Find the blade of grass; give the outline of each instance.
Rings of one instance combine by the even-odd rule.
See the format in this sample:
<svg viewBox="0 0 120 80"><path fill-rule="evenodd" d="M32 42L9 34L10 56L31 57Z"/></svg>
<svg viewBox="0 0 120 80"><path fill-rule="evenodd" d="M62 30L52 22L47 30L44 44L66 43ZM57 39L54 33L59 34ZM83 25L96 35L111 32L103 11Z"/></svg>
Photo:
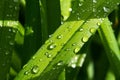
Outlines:
<svg viewBox="0 0 120 80"><path fill-rule="evenodd" d="M69 45L71 50L71 44L72 43L74 42L71 42L72 40L74 41L78 40L78 42L80 41L80 46L81 45L85 45L83 44L85 43L81 43L82 42L81 40L81 36L80 38L78 37L79 31L77 34L73 34L76 32L83 23L84 21L82 20L80 21L72 21L72 22L70 21L66 22L62 25L57 30L50 39L46 41L46 42L38 51L28 63L24 67L15 79L15 80L28 79L35 79L33 80L37 79L38 76L44 80L45 80L46 76L44 77L42 77L40 76L42 72L44 73L52 69L54 67L48 66L48 65L50 61L52 61L52 60L58 53L58 52L64 47L60 45L62 45L66 43L66 42L70 40L69 44L64 48L63 53L65 52L66 54L63 56L68 55L70 55L65 57L68 58L69 58L73 56L75 54L71 54L74 52L69 51L68 47ZM89 31L88 29L92 27L89 27L90 24L86 24L85 27L86 30L83 31L86 31L81 34L82 36L83 37L83 36L87 36L87 38L83 38L83 41L84 42L86 42L88 39L92 34L88 33ZM86 12L86 17L84 16L83 18L87 19L92 13L90 10L87 14ZM58 59L56 58L55 57L55 61L56 62L51 62L51 66L52 65L56 63L57 63ZM75 16L71 16L73 17L69 17L72 18L68 20L76 20ZM72 47L72 50L76 48L76 46L74 47ZM56 78L52 76L52 77L49 78L51 79ZM94 27L98 28L95 26L98 24L94 24L94 26ZM69 62L69 60L67 60L64 62ZM110 9L111 12L114 9ZM95 31L93 30L89 30L93 32ZM63 36L63 38L60 36L62 34ZM59 74L60 70L59 72L59 69L57 74ZM54 75L57 72L53 72ZM76 37L72 37L74 35L74 36L76 35ZM115 3L110 3L113 4L117 4ZM66 53L64 50L66 50L67 49ZM109 13L108 11L107 16ZM91 3L90 1L89 5ZM90 11L91 13L91 14L89 13ZM78 48L77 51L79 51ZM50 76L49 74L48 78ZM61 55L63 54L58 54ZM102 5L101 7L103 7ZM82 15L84 15L83 13ZM103 16L102 14L101 16ZM89 23L89 21L87 22ZM94 23L94 21L92 22ZM93 25L90 25L92 26L93 26ZM59 35L57 34L61 34ZM65 35L65 39L64 37ZM59 39L60 37L60 41ZM71 38L71 40L69 39ZM46 67L46 71L45 69ZM42 76L44 76L43 74ZM86 2L87 4L87 1ZM85 5L84 6L85 8ZM101 23L101 20L100 21ZM85 34L87 35L84 35Z"/></svg>
<svg viewBox="0 0 120 80"><path fill-rule="evenodd" d="M15 32L17 31L12 28L7 27L3 27L1 28L0 29L0 79L2 80L6 80L7 78L10 67L11 60L13 47L14 45L14 38L16 33Z"/></svg>
<svg viewBox="0 0 120 80"><path fill-rule="evenodd" d="M101 38L103 44L106 51L107 56L112 67L118 78L120 75L120 66L119 68L120 64L120 55L119 50L116 39L115 38L111 25L110 21L109 21L106 17L104 21L101 25L101 27L99 27L98 32L99 30L99 34Z"/></svg>

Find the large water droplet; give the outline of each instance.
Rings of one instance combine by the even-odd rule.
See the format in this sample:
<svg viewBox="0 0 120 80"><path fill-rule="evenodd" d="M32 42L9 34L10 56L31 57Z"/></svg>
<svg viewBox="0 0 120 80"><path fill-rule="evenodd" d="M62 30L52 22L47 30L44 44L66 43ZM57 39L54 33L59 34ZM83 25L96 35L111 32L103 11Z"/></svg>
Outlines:
<svg viewBox="0 0 120 80"><path fill-rule="evenodd" d="M80 49L78 46L77 48L75 48L73 52L76 53L78 53Z"/></svg>
<svg viewBox="0 0 120 80"><path fill-rule="evenodd" d="M88 37L86 36L85 35L82 39L82 43L83 41L84 43L88 41Z"/></svg>
<svg viewBox="0 0 120 80"><path fill-rule="evenodd" d="M34 67L33 65L32 72L34 74L38 73L39 69L39 68L36 64Z"/></svg>
<svg viewBox="0 0 120 80"><path fill-rule="evenodd" d="M50 50L54 49L56 46L56 45L57 44L53 43L49 45L48 48Z"/></svg>

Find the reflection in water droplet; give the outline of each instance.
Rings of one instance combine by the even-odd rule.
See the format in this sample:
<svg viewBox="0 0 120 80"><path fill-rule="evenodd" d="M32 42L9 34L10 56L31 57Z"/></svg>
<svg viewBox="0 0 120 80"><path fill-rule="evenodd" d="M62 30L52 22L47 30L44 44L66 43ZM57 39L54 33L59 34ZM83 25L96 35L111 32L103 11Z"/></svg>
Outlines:
<svg viewBox="0 0 120 80"><path fill-rule="evenodd" d="M52 56L50 53L46 52L45 55L49 58L53 57Z"/></svg>
<svg viewBox="0 0 120 80"><path fill-rule="evenodd" d="M34 74L38 73L39 69L39 68L36 64L34 67L33 65L32 72Z"/></svg>
<svg viewBox="0 0 120 80"><path fill-rule="evenodd" d="M84 43L88 41L88 37L86 36L85 35L82 39L82 43L83 41Z"/></svg>

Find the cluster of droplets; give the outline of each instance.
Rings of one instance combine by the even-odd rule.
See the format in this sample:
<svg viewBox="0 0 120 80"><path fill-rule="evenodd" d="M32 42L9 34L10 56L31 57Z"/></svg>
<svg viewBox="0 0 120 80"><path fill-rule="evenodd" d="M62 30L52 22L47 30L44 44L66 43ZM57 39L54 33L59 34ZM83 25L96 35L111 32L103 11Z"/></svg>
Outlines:
<svg viewBox="0 0 120 80"><path fill-rule="evenodd" d="M49 53L47 52L46 51L45 56L47 56L47 58L51 58L53 56Z"/></svg>

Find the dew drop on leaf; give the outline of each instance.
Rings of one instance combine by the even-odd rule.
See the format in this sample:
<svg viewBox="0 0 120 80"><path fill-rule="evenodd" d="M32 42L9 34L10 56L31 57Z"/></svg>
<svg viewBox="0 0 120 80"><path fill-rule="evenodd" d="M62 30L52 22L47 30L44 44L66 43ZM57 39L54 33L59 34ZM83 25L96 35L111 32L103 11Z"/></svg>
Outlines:
<svg viewBox="0 0 120 80"><path fill-rule="evenodd" d="M97 3L97 1L95 0L93 0L93 3Z"/></svg>
<svg viewBox="0 0 120 80"><path fill-rule="evenodd" d="M91 34L93 34L97 31L96 30L95 28L91 28L90 31Z"/></svg>
<svg viewBox="0 0 120 80"><path fill-rule="evenodd" d="M77 48L75 48L73 52L76 53L78 53L80 49L78 46Z"/></svg>
<svg viewBox="0 0 120 80"><path fill-rule="evenodd" d="M85 35L82 39L82 43L83 41L84 43L88 41L88 37L86 36Z"/></svg>
<svg viewBox="0 0 120 80"><path fill-rule="evenodd" d="M32 69L32 73L34 74L38 73L39 69L40 68L36 65L34 65Z"/></svg>
<svg viewBox="0 0 120 80"><path fill-rule="evenodd" d="M13 46L11 45L14 45L14 43L15 42L11 41L10 40L9 45Z"/></svg>
<svg viewBox="0 0 120 80"><path fill-rule="evenodd" d="M83 28L80 28L79 31L82 32L83 30Z"/></svg>
<svg viewBox="0 0 120 80"><path fill-rule="evenodd" d="M72 10L72 8L69 8L70 13Z"/></svg>
<svg viewBox="0 0 120 80"><path fill-rule="evenodd" d="M103 7L104 12L108 13L110 10L108 7Z"/></svg>
<svg viewBox="0 0 120 80"><path fill-rule="evenodd" d="M58 66L63 65L63 61L59 61L57 64Z"/></svg>
<svg viewBox="0 0 120 80"><path fill-rule="evenodd" d="M64 35L59 35L58 34L57 39L61 39L63 36Z"/></svg>
<svg viewBox="0 0 120 80"><path fill-rule="evenodd" d="M30 72L26 71L25 70L24 75L28 75L28 73Z"/></svg>
<svg viewBox="0 0 120 80"><path fill-rule="evenodd" d="M57 45L53 43L49 45L48 48L49 50L53 50L56 46Z"/></svg>

